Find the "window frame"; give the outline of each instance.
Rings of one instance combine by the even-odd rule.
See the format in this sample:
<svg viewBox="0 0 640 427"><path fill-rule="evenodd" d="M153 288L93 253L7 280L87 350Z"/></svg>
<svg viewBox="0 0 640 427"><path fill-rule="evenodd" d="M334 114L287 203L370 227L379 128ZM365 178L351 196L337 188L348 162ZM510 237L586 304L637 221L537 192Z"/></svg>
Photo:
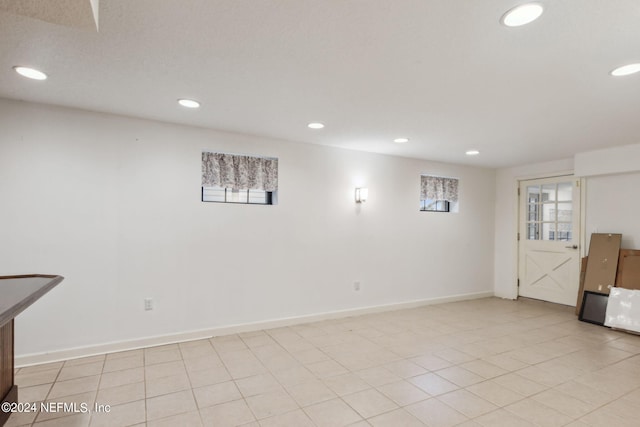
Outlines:
<svg viewBox="0 0 640 427"><path fill-rule="evenodd" d="M213 187L209 187L201 186L201 202L208 203L236 204L253 205L262 205L269 206L277 204L277 190L273 191L246 189L241 189L235 190L231 188ZM224 200L205 200L205 191L208 189L219 191L224 191ZM265 197L265 202L251 202L250 194L252 191L257 192L263 192ZM233 196L233 193L246 193L245 201L228 200Z"/></svg>
<svg viewBox="0 0 640 427"><path fill-rule="evenodd" d="M432 200L428 199L426 200L420 200L421 204L420 211L423 212L432 212L447 213L451 213L451 202L444 200ZM437 209L440 203L443 207L442 209ZM434 206L434 209L428 209L428 206Z"/></svg>

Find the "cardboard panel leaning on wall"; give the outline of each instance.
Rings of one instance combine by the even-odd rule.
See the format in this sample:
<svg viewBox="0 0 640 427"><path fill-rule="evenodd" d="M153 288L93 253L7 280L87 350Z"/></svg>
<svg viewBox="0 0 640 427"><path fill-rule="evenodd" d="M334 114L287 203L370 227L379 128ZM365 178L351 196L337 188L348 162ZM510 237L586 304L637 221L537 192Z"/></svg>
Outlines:
<svg viewBox="0 0 640 427"><path fill-rule="evenodd" d="M600 233L594 233L591 235L585 280L584 290L599 293L608 294L611 287L615 285L622 234Z"/></svg>
<svg viewBox="0 0 640 427"><path fill-rule="evenodd" d="M585 279L588 257L583 257L581 260L580 276L580 280L578 293L576 306L575 310L575 314L578 315L582 307L582 303L584 295L584 291Z"/></svg>
<svg viewBox="0 0 640 427"><path fill-rule="evenodd" d="M621 249L618 264L618 269L616 279L616 287L620 287L630 289L640 290L640 250Z"/></svg>

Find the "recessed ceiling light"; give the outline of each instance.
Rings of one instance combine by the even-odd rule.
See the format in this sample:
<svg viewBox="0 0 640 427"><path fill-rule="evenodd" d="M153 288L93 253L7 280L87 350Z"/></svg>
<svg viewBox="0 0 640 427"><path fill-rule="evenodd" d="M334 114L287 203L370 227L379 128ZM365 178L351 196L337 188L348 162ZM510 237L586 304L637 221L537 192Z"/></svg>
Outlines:
<svg viewBox="0 0 640 427"><path fill-rule="evenodd" d="M32 68L20 66L15 66L14 69L17 73L25 77L36 80L46 80L48 75L38 70Z"/></svg>
<svg viewBox="0 0 640 427"><path fill-rule="evenodd" d="M308 127L312 129L320 129L324 128L324 124L318 122L308 123Z"/></svg>
<svg viewBox="0 0 640 427"><path fill-rule="evenodd" d="M610 74L613 76L625 76L640 72L640 63L632 63L634 64L630 64L623 66L619 67L613 70Z"/></svg>
<svg viewBox="0 0 640 427"><path fill-rule="evenodd" d="M405 143L409 141L409 139L407 138L397 138L393 140L393 142L398 143Z"/></svg>
<svg viewBox="0 0 640 427"><path fill-rule="evenodd" d="M477 150L469 150L465 152L466 155L473 156L478 155L480 152Z"/></svg>
<svg viewBox="0 0 640 427"><path fill-rule="evenodd" d="M528 24L540 17L543 12L543 6L539 3L527 3L515 7L506 12L502 17L501 21L505 26L512 27L516 27Z"/></svg>
<svg viewBox="0 0 640 427"><path fill-rule="evenodd" d="M178 103L182 106L187 108L191 108L195 109L200 107L200 103L197 101L189 99L178 99Z"/></svg>

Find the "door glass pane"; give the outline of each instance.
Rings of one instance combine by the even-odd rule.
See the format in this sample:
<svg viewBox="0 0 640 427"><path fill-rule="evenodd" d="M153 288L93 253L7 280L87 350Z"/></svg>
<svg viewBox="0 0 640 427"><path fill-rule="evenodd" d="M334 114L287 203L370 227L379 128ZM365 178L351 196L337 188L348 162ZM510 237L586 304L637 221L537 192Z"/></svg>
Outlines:
<svg viewBox="0 0 640 427"><path fill-rule="evenodd" d="M555 240L556 228L556 224L554 223L542 223L542 235L540 240Z"/></svg>
<svg viewBox="0 0 640 427"><path fill-rule="evenodd" d="M531 203L535 203L539 202L539 197L540 187L538 186L528 186L527 189L527 194L528 202Z"/></svg>
<svg viewBox="0 0 640 427"><path fill-rule="evenodd" d="M547 203L549 204L545 204L541 205L542 213L542 221L556 221L556 208L554 203Z"/></svg>
<svg viewBox="0 0 640 427"><path fill-rule="evenodd" d="M539 231L539 223L528 223L527 226L527 240L536 240L538 239Z"/></svg>
<svg viewBox="0 0 640 427"><path fill-rule="evenodd" d="M542 202L553 201L557 200L556 195L556 184L544 184L542 187Z"/></svg>
<svg viewBox="0 0 640 427"><path fill-rule="evenodd" d="M572 224L570 223L558 223L557 226L556 240L567 241L571 241L572 239Z"/></svg>
<svg viewBox="0 0 640 427"><path fill-rule="evenodd" d="M570 202L568 203L559 203L557 204L558 210L557 216L558 216L557 220L560 222L571 222L572 220L572 216L573 212L572 207L572 203Z"/></svg>
<svg viewBox="0 0 640 427"><path fill-rule="evenodd" d="M561 183L558 183L557 198L558 201L572 201L572 196L573 186L572 182L565 182Z"/></svg>

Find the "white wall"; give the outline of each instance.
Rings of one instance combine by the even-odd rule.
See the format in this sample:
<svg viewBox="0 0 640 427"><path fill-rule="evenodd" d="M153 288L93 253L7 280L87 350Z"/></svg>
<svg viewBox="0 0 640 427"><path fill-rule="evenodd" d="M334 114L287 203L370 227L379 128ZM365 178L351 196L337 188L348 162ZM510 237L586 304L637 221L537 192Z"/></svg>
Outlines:
<svg viewBox="0 0 640 427"><path fill-rule="evenodd" d="M640 200L638 196L640 187L640 144L636 144L577 154L575 158L576 173L584 177L586 181L586 241L588 246L590 233L622 233L622 247L629 249L640 249L640 222L637 217L640 210Z"/></svg>
<svg viewBox="0 0 640 427"><path fill-rule="evenodd" d="M635 144L598 150L576 154L575 159L575 172L577 176L592 176L636 172L640 171L640 144Z"/></svg>
<svg viewBox="0 0 640 427"><path fill-rule="evenodd" d="M640 249L640 222L637 214L640 210L640 199L637 192L640 187L640 145L632 145L576 154L575 159L570 159L518 167L501 169L496 172L495 249L495 294L500 297L512 299L517 298L517 262L518 252L516 236L518 226L517 217L517 192L518 180L551 176L571 172L575 169L576 175L584 178L583 200L584 240L586 244L581 250L581 254L587 254L591 233L623 233L622 247L632 249Z"/></svg>
<svg viewBox="0 0 640 427"><path fill-rule="evenodd" d="M273 319L493 290L494 203L495 171L218 132L204 129L12 101L0 100L0 275L34 273L63 274L67 279L16 319L16 354L20 356ZM276 207L200 203L200 154L203 149L279 157L279 203ZM460 177L460 213L450 214L418 212L420 173ZM369 187L369 200L362 206L354 204L354 187L362 185ZM156 303L155 311L143 311L143 298L153 297ZM352 289L356 279L363 283L360 293Z"/></svg>
<svg viewBox="0 0 640 427"><path fill-rule="evenodd" d="M513 299L517 298L517 273L518 251L517 241L518 223L518 199L517 192L519 180L547 177L573 172L573 159L566 159L557 161L500 169L496 173L496 190L495 224L494 287L495 295L502 298Z"/></svg>
<svg viewBox="0 0 640 427"><path fill-rule="evenodd" d="M640 172L591 177L586 178L586 243L589 244L591 233L622 233L622 247L629 249L640 249L640 197Z"/></svg>

